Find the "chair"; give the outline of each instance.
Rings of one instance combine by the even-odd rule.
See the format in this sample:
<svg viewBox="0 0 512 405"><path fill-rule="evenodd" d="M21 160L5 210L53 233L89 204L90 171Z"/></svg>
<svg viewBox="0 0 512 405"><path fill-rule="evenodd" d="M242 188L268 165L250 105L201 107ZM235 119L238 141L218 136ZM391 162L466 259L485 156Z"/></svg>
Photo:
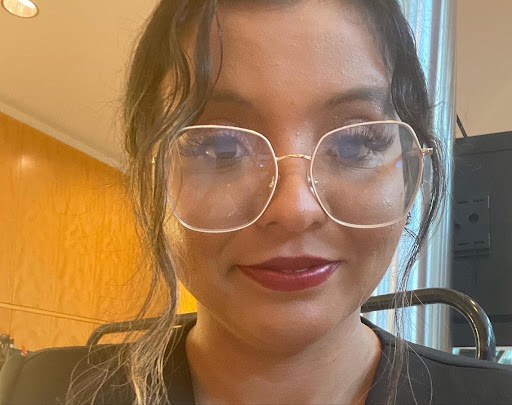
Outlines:
<svg viewBox="0 0 512 405"><path fill-rule="evenodd" d="M427 288L423 289L413 290L401 293L380 295L370 297L362 307L362 312L370 312L398 308L405 306L416 306L430 304L446 304L458 310L466 319L470 324L474 335L476 346L476 358L496 362L496 342L493 327L487 315L481 306L477 302L467 295L456 290L444 288ZM404 301L407 305L401 305Z"/></svg>
<svg viewBox="0 0 512 405"><path fill-rule="evenodd" d="M471 326L474 334L476 345L476 358L496 362L496 346L494 332L490 320L480 305L467 295L455 290L443 288L426 288L399 293L374 296L370 297L362 307L362 312L369 312L392 309L396 307L403 307L402 303L406 302L406 306L414 306L430 304L446 304L456 309L467 319ZM108 323L100 326L94 330L87 341L87 345L96 345L105 334L147 330L159 318L147 318L140 320ZM178 314L177 325L182 325L196 318L196 313Z"/></svg>

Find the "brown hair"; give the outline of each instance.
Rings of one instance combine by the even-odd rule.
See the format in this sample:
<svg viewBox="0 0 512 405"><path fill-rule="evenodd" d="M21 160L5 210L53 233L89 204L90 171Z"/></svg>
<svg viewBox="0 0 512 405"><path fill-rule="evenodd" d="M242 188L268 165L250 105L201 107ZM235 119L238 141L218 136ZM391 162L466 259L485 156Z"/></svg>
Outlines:
<svg viewBox="0 0 512 405"><path fill-rule="evenodd" d="M182 127L193 124L202 112L211 89L210 32L217 4L217 0L161 0L149 19L134 54L124 99L125 146L129 159L129 185L132 192L134 209L140 226L139 237L147 258L145 265L153 274L150 292L137 317L146 317L158 285L163 281L166 288L168 303L158 322L133 344L120 346L118 355L106 363L104 368L83 375L72 383L68 391L67 404L94 403L102 389L108 389L107 380L114 371L124 369L135 395L134 405L168 403L163 370L175 320L178 299L177 281L173 257L180 252L173 251L163 227L167 210L166 203L167 188L166 151L173 138ZM399 283L399 289L404 289L411 269L426 238L439 204L444 178L440 145L432 132L431 111L422 70L418 59L412 34L396 0L351 0L359 9L379 45L391 76L391 91L393 105L401 120L412 125L422 146L435 148L431 164L433 181L429 202L417 233L405 229L413 239L411 251ZM404 360L403 344L398 340L389 387L388 403L394 403ZM184 41L196 27L197 38L194 55L190 59L184 48ZM285 7L297 1L257 0L258 5ZM159 151L154 166L151 161L156 147ZM236 0L239 7L248 1ZM234 0L218 0L230 3Z"/></svg>

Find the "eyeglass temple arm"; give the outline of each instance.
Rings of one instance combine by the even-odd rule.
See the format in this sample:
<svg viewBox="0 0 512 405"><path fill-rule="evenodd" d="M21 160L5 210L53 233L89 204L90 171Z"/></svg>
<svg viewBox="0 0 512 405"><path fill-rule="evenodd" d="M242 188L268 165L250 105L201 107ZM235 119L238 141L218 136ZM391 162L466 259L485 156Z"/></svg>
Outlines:
<svg viewBox="0 0 512 405"><path fill-rule="evenodd" d="M434 149L432 148L422 148L421 151L422 155L425 156L429 156L433 155L433 153Z"/></svg>
<svg viewBox="0 0 512 405"><path fill-rule="evenodd" d="M434 149L432 148L421 148L420 151L423 157L424 156L432 156L433 154ZM412 151L407 153L408 156L412 156L416 154L416 152Z"/></svg>

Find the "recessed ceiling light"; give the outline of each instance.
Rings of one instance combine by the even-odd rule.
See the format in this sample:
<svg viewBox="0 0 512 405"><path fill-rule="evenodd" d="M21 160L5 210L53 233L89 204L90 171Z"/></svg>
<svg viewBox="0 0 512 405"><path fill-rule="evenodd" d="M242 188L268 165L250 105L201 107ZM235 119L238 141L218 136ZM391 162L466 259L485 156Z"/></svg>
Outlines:
<svg viewBox="0 0 512 405"><path fill-rule="evenodd" d="M38 8L32 1L28 0L2 0L1 3L4 9L10 13L16 16L24 18L28 18L35 17L38 13Z"/></svg>

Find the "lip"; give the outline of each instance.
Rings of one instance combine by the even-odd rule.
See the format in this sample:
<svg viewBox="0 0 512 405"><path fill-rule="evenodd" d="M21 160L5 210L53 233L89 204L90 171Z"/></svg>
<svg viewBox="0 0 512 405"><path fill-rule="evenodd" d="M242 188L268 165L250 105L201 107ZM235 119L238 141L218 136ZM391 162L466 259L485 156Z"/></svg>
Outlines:
<svg viewBox="0 0 512 405"><path fill-rule="evenodd" d="M275 291L288 292L304 290L318 286L325 282L334 272L338 267L341 261L334 261L316 257L303 256L303 257L274 258L268 261L254 265L246 266L239 266L242 273L264 287Z"/></svg>
<svg viewBox="0 0 512 405"><path fill-rule="evenodd" d="M299 257L276 257L264 262L243 267L248 267L280 271L285 270L299 270L310 267L319 266L335 262L335 261L313 256L301 256Z"/></svg>

